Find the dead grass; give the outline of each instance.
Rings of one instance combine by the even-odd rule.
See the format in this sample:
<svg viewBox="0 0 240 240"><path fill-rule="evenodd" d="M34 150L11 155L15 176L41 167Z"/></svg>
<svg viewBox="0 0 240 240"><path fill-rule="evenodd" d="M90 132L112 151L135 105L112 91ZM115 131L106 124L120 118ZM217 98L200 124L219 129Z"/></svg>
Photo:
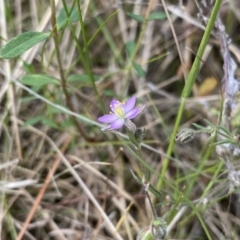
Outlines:
<svg viewBox="0 0 240 240"><path fill-rule="evenodd" d="M78 82L67 82L67 89L73 110L67 104L61 87L49 84L38 90L18 83L25 74L34 73L46 74L60 79L59 69L53 39L30 49L19 58L12 60L0 60L1 83L0 88L1 113L0 118L1 193L0 210L0 225L1 239L59 239L134 239L142 228L149 225L152 216L140 185L135 182L129 170L133 169L137 174L141 174L138 163L129 148L129 142L123 129L119 134L101 132L97 118L105 113L92 87ZM101 78L96 83L96 88L107 113L110 100L114 98L124 100L133 95L137 96L139 105L146 104L146 108L143 114L135 120L137 126L146 129L145 142L142 149L143 158L152 170L151 185L157 185L177 113L185 78L190 70L202 37L204 28L197 18L197 10L194 1L188 1L186 8L181 8L176 1L165 1L171 22L167 19L150 21L143 27L125 13L130 12L147 17L152 11L163 11L162 1L92 1L84 0L81 4L87 40L96 34L88 49L92 72ZM174 149L161 192L165 196L170 195L172 199L169 204L167 199L155 199L157 204L162 203L162 207L157 207L158 214L167 220L169 233L167 239L239 239L240 220L239 197L238 191L229 192L229 185L224 165L209 145L208 136L200 133L193 141L183 145L176 144ZM216 75L220 81L223 75L222 60L217 39L212 35L203 58L203 63L190 97L187 101L182 121L181 128L188 127L193 123L203 124L204 118L216 125L220 108L219 85L214 85ZM1 47L8 40L25 31L49 31L51 27L51 16L50 3L39 1L0 1L0 22ZM74 74L85 74L84 64L79 60L79 53L71 33L70 27L59 33L59 46L64 74L66 78ZM238 14L240 10L239 1L222 1L221 16L232 41L229 48L238 66L240 59L240 55L238 31L240 27ZM129 40L139 44L139 48L133 59L141 65L147 77L139 77L134 69L130 67L125 45ZM233 117L233 131L237 131L239 124L239 102L237 100ZM74 23L73 28L82 47L84 43L79 23ZM99 27L115 10L119 10L100 30ZM62 1L55 0L57 12L62 6ZM43 117L38 121L33 121L38 116ZM81 129L77 128L73 116ZM206 237L206 228L210 237ZM237 68L236 77L240 73Z"/></svg>

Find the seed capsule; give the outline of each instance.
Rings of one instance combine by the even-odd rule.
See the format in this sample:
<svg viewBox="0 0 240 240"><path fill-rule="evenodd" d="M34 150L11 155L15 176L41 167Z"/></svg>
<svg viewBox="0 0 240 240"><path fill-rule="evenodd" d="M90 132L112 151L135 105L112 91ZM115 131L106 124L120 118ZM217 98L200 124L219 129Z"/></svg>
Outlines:
<svg viewBox="0 0 240 240"><path fill-rule="evenodd" d="M176 135L175 140L176 142L184 144L185 143L189 142L193 140L195 136L195 131L193 129L189 128L185 128L183 129Z"/></svg>
<svg viewBox="0 0 240 240"><path fill-rule="evenodd" d="M163 240L166 237L167 233L167 225L165 221L161 218L159 217L157 217L153 219L151 223L151 230L152 234L155 238L155 239L159 240Z"/></svg>

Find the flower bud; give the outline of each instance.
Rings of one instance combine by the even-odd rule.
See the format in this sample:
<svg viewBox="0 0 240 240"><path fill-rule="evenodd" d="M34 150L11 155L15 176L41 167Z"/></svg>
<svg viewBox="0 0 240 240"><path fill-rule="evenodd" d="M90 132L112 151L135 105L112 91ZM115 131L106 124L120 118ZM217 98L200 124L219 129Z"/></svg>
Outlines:
<svg viewBox="0 0 240 240"><path fill-rule="evenodd" d="M193 129L189 128L185 128L183 129L176 135L175 140L176 142L181 143L185 143L189 142L193 140L195 136L195 131Z"/></svg>
<svg viewBox="0 0 240 240"><path fill-rule="evenodd" d="M157 217L153 219L151 223L151 232L153 236L156 240L162 240L166 237L167 233L167 225L165 221L161 218L159 217Z"/></svg>
<svg viewBox="0 0 240 240"><path fill-rule="evenodd" d="M143 129L137 128L135 134L134 134L137 141L140 143L142 142L144 138L146 133L145 129L141 130Z"/></svg>

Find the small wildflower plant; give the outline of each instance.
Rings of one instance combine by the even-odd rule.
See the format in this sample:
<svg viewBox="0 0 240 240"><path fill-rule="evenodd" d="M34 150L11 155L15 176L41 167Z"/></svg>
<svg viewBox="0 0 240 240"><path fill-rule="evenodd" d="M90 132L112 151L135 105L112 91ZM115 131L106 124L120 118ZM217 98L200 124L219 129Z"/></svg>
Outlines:
<svg viewBox="0 0 240 240"><path fill-rule="evenodd" d="M230 189L240 188L240 173L231 162L232 157L239 157L240 151L239 137L233 134L231 130L231 124L230 120L235 101L236 95L239 89L239 84L234 75L236 69L236 65L228 50L229 40L224 27L218 15L218 11L221 5L221 1L216 0L213 8L213 1L195 1L199 9L199 16L205 26L206 24L205 38L208 39L212 30L219 37L224 64L223 68L224 74L221 84L221 93L223 101L222 109L220 109L219 120L216 125L205 119L203 120L205 127L193 122L193 127L184 128L178 132L179 125L183 114L185 101L189 96L198 73L195 69L199 69L200 64L200 60L203 56L203 51L199 50L206 48L206 41L202 41L195 61L186 81L181 97L182 98L177 117L167 152L167 155L164 161L157 188L162 187L163 183L169 163L170 158L173 152L174 141L181 144L187 143L193 140L198 134L205 133L209 134L209 149L203 157L201 164L199 165L198 172L202 172L204 166L210 154L213 147L217 146L216 151L219 157L223 162L228 170L228 180L230 184ZM126 126L129 139L133 145L136 153L140 159L144 160L141 154L141 146L145 133L144 131L136 127L132 120L136 117L143 111L145 106L139 108L135 108L136 98L132 96L125 104L113 99L110 104L111 113L97 118L101 122L109 125L101 130L107 131L116 130ZM151 185L150 180L151 179L150 172L146 165L139 161L139 163L142 173L141 179L131 170L132 177L143 187L147 199L151 206L152 220L149 225L139 233L137 240L158 239L165 239L171 228L171 224L164 221L163 217L159 217L149 195L149 191L158 197L162 197L160 192ZM200 198L188 204L194 207L196 202L198 207L207 206L209 198L205 196L209 194L212 187L221 170L222 166L221 163L214 173L214 176ZM188 186L187 195L189 195L193 185L198 179L193 177ZM184 205L180 197L176 202L175 209L177 211L179 202L183 213ZM208 239L212 239L206 227L203 227ZM214 13L210 19L211 9Z"/></svg>
<svg viewBox="0 0 240 240"><path fill-rule="evenodd" d="M138 115L144 111L145 105L139 108L135 108L136 101L136 97L132 96L126 103L119 102L119 100L113 99L110 104L111 113L98 118L99 122L110 124L106 127L102 128L103 131L111 131L119 129L125 125L127 129L127 133L129 138L133 145L136 153L140 159L142 159L141 150L141 144L144 138L145 134L145 130L136 127L134 123L131 120L138 116ZM137 182L143 186L145 194L148 200L151 207L152 213L153 218L149 226L143 229L138 235L137 240L149 240L154 239L161 240L166 238L167 232L167 225L165 221L160 217L159 218L157 214L151 199L149 195L149 190L158 197L162 194L156 190L149 182L150 178L150 173L149 171L142 162L139 162L142 173L142 180L132 171L131 172L132 176Z"/></svg>

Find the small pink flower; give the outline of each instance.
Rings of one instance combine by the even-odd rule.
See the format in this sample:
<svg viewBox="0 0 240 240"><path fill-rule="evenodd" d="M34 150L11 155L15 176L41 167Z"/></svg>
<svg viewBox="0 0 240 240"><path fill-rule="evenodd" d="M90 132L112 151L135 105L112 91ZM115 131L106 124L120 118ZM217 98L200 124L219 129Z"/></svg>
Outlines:
<svg viewBox="0 0 240 240"><path fill-rule="evenodd" d="M99 116L98 121L105 123L111 124L102 130L114 130L119 129L124 125L126 121L134 118L138 115L144 110L145 106L145 104L143 107L139 108L134 108L136 101L136 96L132 96L126 103L122 103L114 99L111 101L110 105L111 113L100 117Z"/></svg>

